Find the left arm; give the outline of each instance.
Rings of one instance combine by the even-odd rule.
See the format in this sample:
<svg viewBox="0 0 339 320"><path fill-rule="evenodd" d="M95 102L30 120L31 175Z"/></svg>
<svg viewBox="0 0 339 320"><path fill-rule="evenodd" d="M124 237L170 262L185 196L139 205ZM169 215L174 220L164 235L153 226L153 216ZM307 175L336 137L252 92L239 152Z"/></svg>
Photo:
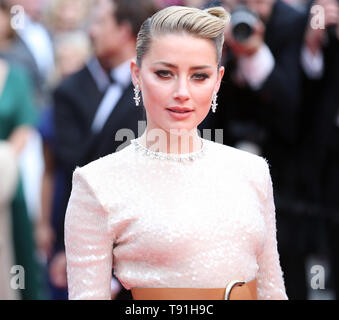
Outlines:
<svg viewBox="0 0 339 320"><path fill-rule="evenodd" d="M269 171L268 165L266 163L265 174L265 184L266 188L265 197L263 201L263 206L266 229L266 238L263 250L262 250L257 259L258 260L259 270L257 277L258 283L258 299L265 300L284 300L288 299L286 294L283 276L279 260L279 255L277 247L276 228L275 208L273 194L272 182Z"/></svg>
<svg viewBox="0 0 339 320"><path fill-rule="evenodd" d="M114 233L110 230L109 215L98 199L95 192L87 181L85 176L80 168L76 168L73 174L73 186L66 213L65 220L65 244L67 264L67 278L68 284L69 300L111 300L111 284L112 274Z"/></svg>

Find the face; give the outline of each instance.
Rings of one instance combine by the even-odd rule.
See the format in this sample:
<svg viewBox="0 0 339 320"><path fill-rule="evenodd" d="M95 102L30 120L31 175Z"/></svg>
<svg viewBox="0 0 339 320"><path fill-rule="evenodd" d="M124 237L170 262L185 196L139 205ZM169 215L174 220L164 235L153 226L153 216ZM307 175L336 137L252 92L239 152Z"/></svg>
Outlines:
<svg viewBox="0 0 339 320"><path fill-rule="evenodd" d="M114 16L114 2L110 0L97 0L93 13L92 21L89 32L91 40L93 45L93 49L96 56L100 59L104 59L108 58L117 53L120 49L123 42L124 44L126 34L124 25L119 25L116 20Z"/></svg>
<svg viewBox="0 0 339 320"><path fill-rule="evenodd" d="M147 116L147 129L160 129L164 130L168 133L179 132L190 132L198 126L203 120L210 110L213 93L219 90L220 84L224 71L223 67L218 69L215 45L209 40L198 38L188 35L176 35L172 34L155 38L152 42L151 47L147 53L143 58L141 68L138 68L134 62L132 62L132 77L134 85L139 84ZM169 110L174 108L184 108L191 111L185 113L178 113Z"/></svg>
<svg viewBox="0 0 339 320"><path fill-rule="evenodd" d="M59 6L55 12L55 28L60 32L76 29L79 25L86 15L86 7L83 2L83 0L73 0L71 1L65 1L61 2Z"/></svg>
<svg viewBox="0 0 339 320"><path fill-rule="evenodd" d="M58 47L56 51L56 57L57 67L60 74L63 78L81 69L85 63L88 57L88 52L84 49L79 47L73 46L70 44L63 44Z"/></svg>

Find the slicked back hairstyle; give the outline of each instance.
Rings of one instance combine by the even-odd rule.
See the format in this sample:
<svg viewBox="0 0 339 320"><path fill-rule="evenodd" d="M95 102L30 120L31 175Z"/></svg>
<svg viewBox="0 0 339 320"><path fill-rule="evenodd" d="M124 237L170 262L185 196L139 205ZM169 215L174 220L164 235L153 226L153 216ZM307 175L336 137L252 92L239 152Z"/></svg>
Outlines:
<svg viewBox="0 0 339 320"><path fill-rule="evenodd" d="M216 48L218 66L220 66L222 51L224 40L224 29L230 20L230 16L226 10L222 7L213 7L205 9L201 9L181 6L170 6L158 12L144 22L138 34L137 41L137 65L141 68L142 60L143 58L150 48L153 37L174 33L181 33L183 32L200 38L212 40Z"/></svg>

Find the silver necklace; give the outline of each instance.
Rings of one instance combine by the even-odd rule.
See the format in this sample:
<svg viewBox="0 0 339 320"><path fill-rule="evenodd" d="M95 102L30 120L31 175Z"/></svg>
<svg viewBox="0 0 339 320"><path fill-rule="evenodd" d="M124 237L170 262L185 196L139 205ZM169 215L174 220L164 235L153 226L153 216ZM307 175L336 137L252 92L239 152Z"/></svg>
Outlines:
<svg viewBox="0 0 339 320"><path fill-rule="evenodd" d="M132 139L131 142L135 147L135 149L139 152L143 153L145 155L155 159L164 160L171 160L180 162L183 161L193 161L197 159L202 157L205 153L207 148L205 139L201 139L202 145L201 149L197 151L189 153L181 154L172 154L160 152L153 151L147 148L140 143L140 138L136 138L138 139Z"/></svg>

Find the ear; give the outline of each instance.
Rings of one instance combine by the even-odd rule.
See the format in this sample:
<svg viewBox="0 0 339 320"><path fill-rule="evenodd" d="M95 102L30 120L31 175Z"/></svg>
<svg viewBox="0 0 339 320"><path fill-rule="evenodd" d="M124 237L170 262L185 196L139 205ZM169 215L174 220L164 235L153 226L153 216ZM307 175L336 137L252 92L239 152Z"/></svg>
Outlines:
<svg viewBox="0 0 339 320"><path fill-rule="evenodd" d="M140 87L140 68L138 67L135 59L134 58L131 62L130 67L131 65L131 76L133 85L136 86L138 83Z"/></svg>
<svg viewBox="0 0 339 320"><path fill-rule="evenodd" d="M214 92L215 91L217 93L219 91L222 79L224 75L225 69L223 66L221 66L218 71L218 77L217 82L215 88Z"/></svg>

